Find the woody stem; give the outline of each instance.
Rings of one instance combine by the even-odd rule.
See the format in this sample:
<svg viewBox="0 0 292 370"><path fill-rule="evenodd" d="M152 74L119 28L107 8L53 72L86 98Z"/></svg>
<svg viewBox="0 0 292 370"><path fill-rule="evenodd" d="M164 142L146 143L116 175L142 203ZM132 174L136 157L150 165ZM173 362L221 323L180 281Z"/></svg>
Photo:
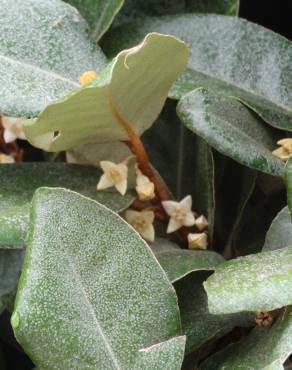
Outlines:
<svg viewBox="0 0 292 370"><path fill-rule="evenodd" d="M150 181L154 183L156 195L160 202L168 199L168 195L163 189L156 177L154 172L149 162L149 159L143 144L140 138L133 129L123 118L119 113L115 107L113 103L111 98L109 98L110 104L114 115L116 119L119 123L125 130L129 139L128 144L131 150L136 156L137 162L140 169L143 173L145 175L150 179Z"/></svg>

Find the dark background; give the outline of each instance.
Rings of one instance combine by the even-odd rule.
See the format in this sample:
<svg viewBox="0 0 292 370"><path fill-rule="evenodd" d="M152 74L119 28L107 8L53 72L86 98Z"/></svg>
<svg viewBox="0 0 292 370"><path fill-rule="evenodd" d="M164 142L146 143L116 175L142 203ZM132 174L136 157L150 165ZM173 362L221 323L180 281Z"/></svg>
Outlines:
<svg viewBox="0 0 292 370"><path fill-rule="evenodd" d="M239 13L240 17L247 19L258 24L262 25L275 31L290 39L292 38L292 0L241 0L240 10ZM9 316L7 312L0 316L0 325L1 329L0 336L0 347L4 350L7 363L7 370L28 370L32 369L33 365L21 350L14 340L12 331L9 324Z"/></svg>

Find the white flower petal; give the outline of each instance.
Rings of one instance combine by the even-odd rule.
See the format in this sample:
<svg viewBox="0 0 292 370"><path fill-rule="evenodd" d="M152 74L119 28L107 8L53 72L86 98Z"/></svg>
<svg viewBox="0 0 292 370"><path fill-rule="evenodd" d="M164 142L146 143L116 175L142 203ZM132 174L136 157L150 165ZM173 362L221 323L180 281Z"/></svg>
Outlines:
<svg viewBox="0 0 292 370"><path fill-rule="evenodd" d="M195 223L195 218L192 212L188 212L183 222L183 225L189 227L194 225Z"/></svg>
<svg viewBox="0 0 292 370"><path fill-rule="evenodd" d="M172 218L170 218L169 223L167 229L167 233L171 233L177 230L182 227L182 224L174 219Z"/></svg>
<svg viewBox="0 0 292 370"><path fill-rule="evenodd" d="M4 140L6 143L10 143L16 140L17 139L17 135L13 132L8 129L4 129L4 135L3 133Z"/></svg>
<svg viewBox="0 0 292 370"><path fill-rule="evenodd" d="M113 162L107 161L101 161L100 164L100 166L105 173L109 171L114 167L116 167L116 166Z"/></svg>
<svg viewBox="0 0 292 370"><path fill-rule="evenodd" d="M184 208L187 211L191 211L192 205L192 196L190 195L188 195L179 202L180 206Z"/></svg>
<svg viewBox="0 0 292 370"><path fill-rule="evenodd" d="M167 213L170 217L175 210L176 210L179 205L179 203L174 201L173 201L169 200L171 201L162 201L162 205L166 213Z"/></svg>
<svg viewBox="0 0 292 370"><path fill-rule="evenodd" d="M102 190L113 186L114 184L105 174L103 175L102 175L97 185L97 190Z"/></svg>
<svg viewBox="0 0 292 370"><path fill-rule="evenodd" d="M155 238L155 232L154 228L152 224L151 224L147 226L143 232L141 232L141 236L145 239L150 242L153 242Z"/></svg>
<svg viewBox="0 0 292 370"><path fill-rule="evenodd" d="M144 218L147 223L152 224L154 220L155 216L153 211L144 211L140 212L142 213Z"/></svg>
<svg viewBox="0 0 292 370"><path fill-rule="evenodd" d="M124 180L120 182L115 184L115 186L118 191L121 195L125 195L125 194L127 190L127 179Z"/></svg>

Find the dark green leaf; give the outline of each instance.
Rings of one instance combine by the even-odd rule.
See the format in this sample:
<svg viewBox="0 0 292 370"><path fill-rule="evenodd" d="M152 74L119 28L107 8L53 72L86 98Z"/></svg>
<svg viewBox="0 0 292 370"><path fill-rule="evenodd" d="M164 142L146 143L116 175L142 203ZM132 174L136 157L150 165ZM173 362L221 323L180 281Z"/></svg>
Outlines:
<svg viewBox="0 0 292 370"><path fill-rule="evenodd" d="M1 164L0 169L0 245L8 246L23 245L25 240L29 219L30 204L33 195L36 189L42 186L61 187L68 188L94 199L115 211L120 211L128 207L135 198L133 192L129 191L125 196L121 196L117 191L97 191L96 187L101 171L94 168L90 167L60 163L25 163L21 164Z"/></svg>
<svg viewBox="0 0 292 370"><path fill-rule="evenodd" d="M6 249L0 249L0 300L4 296L14 291L15 291L17 283L19 277L22 264L23 256L23 251L14 249L10 250Z"/></svg>
<svg viewBox="0 0 292 370"><path fill-rule="evenodd" d="M287 206L278 213L276 217L273 221L266 235L265 243L263 249L265 251L274 250L284 248L291 245L292 237L292 224L290 212Z"/></svg>
<svg viewBox="0 0 292 370"><path fill-rule="evenodd" d="M0 0L0 7L0 101L1 114L9 116L35 116L51 102L62 97L74 89L79 88L78 77L84 72L90 70L99 70L105 66L106 60L101 50L89 40L86 23L74 8L58 0L14 0Z"/></svg>
<svg viewBox="0 0 292 370"><path fill-rule="evenodd" d="M188 275L174 284L178 296L182 322L183 332L187 335L186 350L187 353L193 351L209 340L219 338L236 326L249 326L253 324L254 320L254 314L243 312L237 314L219 315L213 315L209 313L207 301L207 297L202 284L209 274L204 272L199 272Z"/></svg>
<svg viewBox="0 0 292 370"><path fill-rule="evenodd" d="M104 49L108 55L113 55L121 49L135 45L146 33L154 31L177 36L186 42L190 46L191 54L188 71L183 75L173 87L169 96L178 99L188 92L198 87L210 88L221 94L236 97L254 110L267 122L279 128L292 130L292 77L291 70L292 48L291 42L283 37L269 30L240 18L215 15L198 15L191 14L185 15L159 17L144 19L118 27L108 34L104 42Z"/></svg>
<svg viewBox="0 0 292 370"><path fill-rule="evenodd" d="M173 283L191 273L195 271L207 270L214 270L217 265L224 261L223 257L215 252L209 251L194 251L182 249L175 244L166 239L157 239L151 246L152 250L160 264L167 274L170 281Z"/></svg>
<svg viewBox="0 0 292 370"><path fill-rule="evenodd" d="M198 89L184 96L178 105L178 115L187 128L199 135L218 151L223 154L229 156L240 163L257 170L277 176L282 176L283 172L283 162L274 156L271 152L275 144L275 138L273 130L262 122L263 121L242 104L233 98L221 97L203 89Z"/></svg>
<svg viewBox="0 0 292 370"><path fill-rule="evenodd" d="M210 312L216 314L223 314L244 311L270 311L288 305L292 303L292 246L278 250L260 253L239 258L222 263L215 269L215 273L203 284L208 296L208 304Z"/></svg>
<svg viewBox="0 0 292 370"><path fill-rule="evenodd" d="M291 339L292 335L292 312L291 308L286 308L284 313L271 328L256 328L244 339L238 343L230 346L206 360L199 369L206 370L212 370L216 369L220 370L244 370L248 369L253 370L281 370L285 369L282 365L292 351L292 343Z"/></svg>
<svg viewBox="0 0 292 370"><path fill-rule="evenodd" d="M291 214L292 210L292 157L290 157L287 162L285 168L285 170L284 179L287 191L287 197L288 207L290 211Z"/></svg>
<svg viewBox="0 0 292 370"><path fill-rule="evenodd" d="M110 26L114 18L123 4L124 0L64 0L74 6L79 10L81 14L88 22L90 26L91 30L91 34L92 38L98 41L107 30Z"/></svg>
<svg viewBox="0 0 292 370"><path fill-rule="evenodd" d="M221 14L234 15L238 12L239 0L184 0L180 1L174 0L149 0L145 1L135 0L125 0L125 3L117 17L114 25L121 23L135 20L138 18L143 18L147 16L156 16L185 13L216 13Z"/></svg>
<svg viewBox="0 0 292 370"><path fill-rule="evenodd" d="M36 366L44 370L71 370L96 369L111 370L131 369L180 370L185 342L185 337L170 338L180 333L180 323L176 295L167 277L147 245L135 231L116 214L98 203L71 191L60 189L41 188L36 191L32 203L31 221L27 249L13 314L12 323L16 337Z"/></svg>

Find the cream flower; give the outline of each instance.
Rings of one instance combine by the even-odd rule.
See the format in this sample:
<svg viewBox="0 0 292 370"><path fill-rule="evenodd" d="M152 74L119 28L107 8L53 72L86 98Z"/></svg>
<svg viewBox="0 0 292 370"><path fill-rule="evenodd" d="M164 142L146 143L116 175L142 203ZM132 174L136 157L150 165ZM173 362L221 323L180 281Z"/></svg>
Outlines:
<svg viewBox="0 0 292 370"><path fill-rule="evenodd" d="M128 223L133 226L133 227L142 237L148 241L153 242L155 238L155 233L153 225L154 217L154 212L152 211L146 211L146 210L139 212L140 211L128 210L125 213L125 218Z"/></svg>
<svg viewBox="0 0 292 370"><path fill-rule="evenodd" d="M191 210L192 204L192 197L189 195L179 202L171 201L163 201L162 203L163 207L168 215L170 216L170 220L168 225L167 232L168 233L174 232L183 226L193 226L195 223L195 219L194 215Z"/></svg>
<svg viewBox="0 0 292 370"><path fill-rule="evenodd" d="M87 71L85 72L81 75L79 77L79 81L81 85L84 85L90 82L96 78L97 76L96 72L94 71Z"/></svg>
<svg viewBox="0 0 292 370"><path fill-rule="evenodd" d="M15 161L13 157L12 156L1 153L0 154L0 162L1 164L10 163L14 163Z"/></svg>
<svg viewBox="0 0 292 370"><path fill-rule="evenodd" d="M208 226L208 222L206 218L202 215L198 217L195 221L195 225L198 230L201 231L205 230Z"/></svg>
<svg viewBox="0 0 292 370"><path fill-rule="evenodd" d="M23 130L23 126L22 121L23 123L23 118L7 117L2 117L2 123L4 130L4 135L3 135L5 143L10 143L16 140L16 139L20 139L24 140L25 136Z"/></svg>
<svg viewBox="0 0 292 370"><path fill-rule="evenodd" d="M115 186L118 191L123 195L125 194L127 189L127 185L128 167L123 163L116 164L112 162L108 161L100 161L100 165L104 173L101 177L97 186L97 190L102 190L110 187Z"/></svg>
<svg viewBox="0 0 292 370"><path fill-rule="evenodd" d="M280 140L276 143L281 146L272 152L272 154L284 161L288 160L289 157L292 153L292 138L285 138Z"/></svg>
<svg viewBox="0 0 292 370"><path fill-rule="evenodd" d="M154 198L155 198L154 183L150 181L148 177L144 175L143 175L141 171L139 171L137 175L136 182L137 183L136 190L139 200L144 201L150 200Z"/></svg>
<svg viewBox="0 0 292 370"><path fill-rule="evenodd" d="M189 249L207 249L208 244L207 235L206 233L192 233L188 234L188 245Z"/></svg>

